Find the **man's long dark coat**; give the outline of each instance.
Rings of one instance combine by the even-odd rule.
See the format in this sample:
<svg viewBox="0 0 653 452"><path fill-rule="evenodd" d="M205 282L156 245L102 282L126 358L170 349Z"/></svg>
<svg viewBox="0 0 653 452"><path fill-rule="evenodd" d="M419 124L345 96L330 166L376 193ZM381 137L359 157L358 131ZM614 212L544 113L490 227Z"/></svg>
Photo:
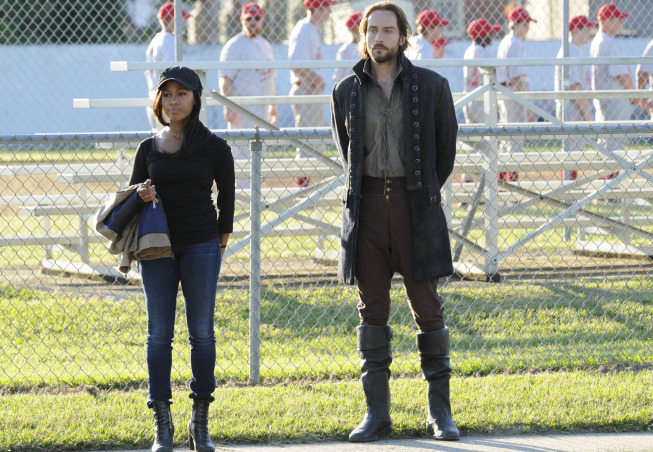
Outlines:
<svg viewBox="0 0 653 452"><path fill-rule="evenodd" d="M431 70L414 66L402 53L399 58L402 69L400 74L403 93L403 161L406 173L412 239L413 277L416 281L424 281L450 275L453 271L451 251L445 216L441 204L441 188L453 170L456 151L457 121L448 80ZM365 96L365 86L373 81L363 70L365 60L361 60L354 67L354 74L340 81L333 90L331 106L333 136L346 172L346 189L343 196L343 210L340 259L338 275L341 282L348 284L355 284L355 256L364 154Z"/></svg>

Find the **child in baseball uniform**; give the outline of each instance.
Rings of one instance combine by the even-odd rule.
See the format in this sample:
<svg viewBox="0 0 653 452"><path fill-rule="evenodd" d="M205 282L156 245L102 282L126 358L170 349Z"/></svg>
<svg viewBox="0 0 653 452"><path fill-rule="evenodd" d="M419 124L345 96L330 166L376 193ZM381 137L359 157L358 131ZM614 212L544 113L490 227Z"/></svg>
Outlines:
<svg viewBox="0 0 653 452"><path fill-rule="evenodd" d="M332 5L337 0L304 0L303 4L307 11L307 16L299 21L292 30L289 37L288 56L289 60L323 60L321 34L321 29L328 19L330 15ZM326 80L322 71L317 69L296 68L291 70L290 76L291 86L289 96L302 95L318 95L323 94L326 87ZM293 104L292 108L295 119L295 127L326 127L323 104ZM294 177L296 185L303 187L310 185L310 178L304 174ZM316 151L324 152L326 148L324 144L316 145ZM309 157L299 148L297 158L303 158Z"/></svg>
<svg viewBox="0 0 653 452"><path fill-rule="evenodd" d="M637 89L653 89L653 63L649 63L645 64L639 64L636 69ZM641 99L640 106L648 112L653 120L653 102L648 99ZM651 40L646 47L643 53L642 57L653 57L653 40Z"/></svg>
<svg viewBox="0 0 653 452"><path fill-rule="evenodd" d="M472 44L467 48L464 54L464 59L471 60L490 58L494 57L490 53L489 48L494 34L498 33L501 29L501 25L493 25L483 18L479 18L470 22L466 31L472 40ZM474 123L481 124L485 123L484 104L482 98L471 102L463 106L463 113L467 124ZM478 67L470 66L463 67L464 87L464 92L469 93L483 85L483 77ZM461 182L470 183L478 179L478 174L461 174ZM473 144L477 151L481 151L485 150L487 146L486 141L482 140Z"/></svg>
<svg viewBox="0 0 653 452"><path fill-rule="evenodd" d="M536 22L524 7L516 7L511 10L508 17L510 32L501 40L496 57L500 59L517 58L524 58L524 51L523 40L528 32L530 22ZM516 91L530 91L530 83L528 69L524 66L496 67L497 82ZM534 121L534 114L524 106L512 100L498 100L500 122L509 123ZM520 139L510 139L503 143L506 152L522 152L524 140ZM499 173L499 180L518 181L518 173L514 172L510 173Z"/></svg>
<svg viewBox="0 0 653 452"><path fill-rule="evenodd" d="M492 41L493 35L497 33L501 30L501 26L490 24L484 17L471 21L467 28L467 33L473 41L471 45L467 48L464 54L464 59L471 60L492 58L489 47ZM473 91L481 86L483 82L483 77L478 67L468 66L463 67L464 84L464 92L468 93ZM485 123L483 100L478 100L467 104L463 108L463 112L467 123Z"/></svg>
<svg viewBox="0 0 653 452"><path fill-rule="evenodd" d="M362 19L362 12L356 11L349 15L345 24L352 36L352 40L349 42L342 45L338 50L336 56L336 60L355 60L351 63L357 62L361 57L358 51L359 33L358 29ZM335 68L333 79L337 82L343 79L348 75L353 74L353 70L348 67Z"/></svg>
<svg viewBox="0 0 653 452"><path fill-rule="evenodd" d="M600 7L598 12L599 30L591 43L590 52L591 57L614 57L623 55L621 50L614 38L621 31L624 21L630 14L620 10L615 3L606 3ZM623 64L614 64L610 65L592 65L592 90L632 90L634 85L629 65ZM596 98L593 103L596 109L595 120L599 121L630 120L632 112L632 104L637 103L639 99L618 99ZM616 149L623 146L617 139L612 138L598 140L609 149ZM616 177L620 172L614 172L604 178L609 179Z"/></svg>
<svg viewBox="0 0 653 452"><path fill-rule="evenodd" d="M430 10L428 9L421 12L416 19L417 31L417 35L413 36L409 39L409 46L405 53L408 58L412 60L418 60L442 58L447 41L441 37L444 27L448 25L450 21L442 18L436 10Z"/></svg>
<svg viewBox="0 0 653 452"><path fill-rule="evenodd" d="M175 58L174 29L174 2L167 2L161 6L158 12L157 17L161 27L161 31L157 33L151 41L146 51L146 62L173 62ZM153 70L146 70L145 75L148 88L148 96L153 101L158 90L157 85L159 77L161 71ZM147 107L146 112L151 130L154 131L161 130L163 126L158 121L151 107ZM182 15L184 19L190 18L190 14L182 10Z"/></svg>
<svg viewBox="0 0 653 452"><path fill-rule="evenodd" d="M569 20L569 58L580 58L585 56L583 46L589 42L592 29L598 26L597 22L590 21L588 17L583 15L576 15ZM573 65L568 67L568 79L563 87L563 80L564 66L556 66L554 76L554 90L558 91L591 90L591 72L589 66L583 65ZM574 122L583 121L593 121L593 114L590 103L587 99L561 100L557 99L556 104L556 117L561 120ZM583 150L585 146L585 140L579 137L567 139L570 151ZM576 180L578 175L576 170L571 170L568 175L567 179ZM564 51L562 45L556 57L562 59ZM561 180L565 178L561 170L560 175ZM566 111L563 116L563 106Z"/></svg>

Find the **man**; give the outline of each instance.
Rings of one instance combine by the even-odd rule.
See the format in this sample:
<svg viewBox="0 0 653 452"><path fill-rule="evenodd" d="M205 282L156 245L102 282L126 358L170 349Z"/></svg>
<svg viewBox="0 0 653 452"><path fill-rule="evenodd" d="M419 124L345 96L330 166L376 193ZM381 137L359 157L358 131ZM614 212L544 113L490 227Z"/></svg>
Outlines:
<svg viewBox="0 0 653 452"><path fill-rule="evenodd" d="M358 50L359 36L358 28L362 18L362 12L356 11L349 15L346 21L346 26L352 37L351 41L342 45L338 50L336 56L336 60L358 60L360 57ZM334 77L333 78L336 82L341 80L354 72L349 68L341 67L335 69Z"/></svg>
<svg viewBox="0 0 653 452"><path fill-rule="evenodd" d="M161 28L160 32L156 34L150 43L146 51L146 62L173 62L175 58L174 29L174 2L167 2L160 7L157 16ZM157 85L159 77L161 71L155 70L146 70L145 74L148 87L148 92L149 98L153 101L158 90ZM146 111L151 130L155 132L163 127L159 123L150 106L146 108ZM181 11L183 19L188 19L191 15L185 11Z"/></svg>
<svg viewBox="0 0 653 452"><path fill-rule="evenodd" d="M274 57L271 45L261 34L264 22L263 10L257 3L251 2L243 6L240 17L242 28L242 32L228 40L220 55L220 61L273 61ZM274 77L277 75L273 69L227 69L219 71L221 93L225 96L275 96L275 91ZM255 122L225 107L224 113L228 128L251 128L255 127ZM252 113L273 124L277 124L278 112L276 105L256 105L249 108Z"/></svg>
<svg viewBox="0 0 653 452"><path fill-rule="evenodd" d="M511 10L508 16L510 32L500 42L497 54L497 59L518 58L524 58L523 40L530 29L530 22L538 22L522 7L516 7ZM498 83L515 91L530 91L530 84L527 66L508 66L506 67L497 67L496 71ZM500 122L508 123L521 122L531 122L535 119L533 113L524 106L512 100L498 100ZM510 153L523 151L523 139L510 139L505 144L505 150ZM499 179L506 181L518 181L518 172L504 172L499 174Z"/></svg>
<svg viewBox="0 0 653 452"><path fill-rule="evenodd" d="M637 85L637 89L644 90L642 89L653 88L653 63L648 63L646 64L639 64L636 71ZM653 102L648 99L641 99L641 107L647 111L653 120ZM643 53L642 57L653 57L653 39L648 44Z"/></svg>
<svg viewBox="0 0 653 452"><path fill-rule="evenodd" d="M590 41L590 34L592 29L598 26L597 22L590 21L588 17L583 15L577 15L569 20L569 58L579 58L584 57L582 47ZM573 65L568 67L568 74L567 87L563 87L563 78L564 66L555 66L554 89L558 91L591 90L591 74L588 66L582 65ZM575 99L570 101L564 101L564 106L567 111L566 121L593 121L593 116L588 99ZM583 150L585 140L581 138L568 138L570 150ZM558 119L563 120L563 101L556 99L556 115ZM571 180L577 179L577 170L571 170L568 175ZM564 50L561 46L556 58L562 58ZM563 180L565 175L561 171L560 175Z"/></svg>
<svg viewBox="0 0 653 452"><path fill-rule="evenodd" d="M444 50L446 39L441 38L444 27L451 22L442 18L436 10L427 10L421 12L416 19L417 31L417 35L410 38L409 43L409 48L406 52L406 56L412 60L434 59L443 58Z"/></svg>
<svg viewBox="0 0 653 452"><path fill-rule="evenodd" d="M491 44L493 35L501 30L501 25L493 25L483 18L479 18L470 22L466 31L473 42L465 51L463 59L470 60L484 59L493 57L491 56L488 48ZM464 92L468 93L473 91L481 86L483 82L483 78L478 67L468 66L463 67L464 84ZM463 107L463 112L467 123L485 123L483 101L479 100L468 104Z"/></svg>
<svg viewBox="0 0 653 452"><path fill-rule="evenodd" d="M268 41L261 36L264 22L263 17L263 11L257 3L246 3L242 8L240 16L242 32L231 38L225 45L220 56L220 61L270 61L274 59L272 48ZM276 74L273 69L227 69L219 71L220 93L225 96L275 96L274 78ZM253 128L258 124L254 121L237 113L237 112L225 107L224 114L229 129ZM276 124L278 119L278 111L276 105L254 105L248 107L249 111L272 124ZM236 160L250 160L249 145L232 146L232 152ZM249 188L249 179L236 179L237 186L241 188Z"/></svg>
<svg viewBox="0 0 653 452"><path fill-rule="evenodd" d="M592 41L590 49L590 57L597 58L623 56L622 52L614 38L621 30L625 20L630 14L619 10L615 3L606 3L600 7L598 12L599 30ZM592 76L592 90L632 90L634 86L629 66L624 64L614 65L592 65L591 78ZM593 100L596 111L595 120L601 122L619 120L631 120L631 104L637 103L639 99L616 99L598 98ZM616 149L619 145L619 140L612 138L600 141L609 149ZM619 172L608 174L604 179L611 179L617 176Z"/></svg>
<svg viewBox="0 0 653 452"><path fill-rule="evenodd" d="M323 58L321 47L321 29L328 19L330 15L332 5L337 0L304 0L303 4L307 10L307 16L296 24L289 37L288 56L290 60L319 60ZM321 95L327 85L321 70L302 68L293 68L291 72L291 84L290 95ZM292 109L294 114L296 127L322 127L326 126L323 106L319 104L293 104ZM300 187L310 186L310 179L306 176L295 177L295 183ZM308 157L304 152L298 149L298 157L303 158ZM324 153L325 145L317 145L316 150Z"/></svg>
<svg viewBox="0 0 653 452"><path fill-rule="evenodd" d="M332 93L332 131L346 174L339 269L339 279L346 284L358 283L360 324L357 329L358 349L361 353L362 381L368 409L362 422L349 436L351 442L374 441L391 430L389 385L392 329L389 325L391 279L396 270L403 276L409 304L418 327L417 342L424 377L428 382L428 431L438 440L459 440L459 433L451 414L449 384L451 369L449 358L449 335L443 315L443 301L437 292L438 278L452 274L453 270L446 220L441 205L440 189L452 172L456 150L457 121L449 85L446 79L431 70L414 66L404 55L408 42L410 26L403 11L393 2L381 2L368 7L364 13L360 29L363 59L354 66L354 73L337 84Z"/></svg>

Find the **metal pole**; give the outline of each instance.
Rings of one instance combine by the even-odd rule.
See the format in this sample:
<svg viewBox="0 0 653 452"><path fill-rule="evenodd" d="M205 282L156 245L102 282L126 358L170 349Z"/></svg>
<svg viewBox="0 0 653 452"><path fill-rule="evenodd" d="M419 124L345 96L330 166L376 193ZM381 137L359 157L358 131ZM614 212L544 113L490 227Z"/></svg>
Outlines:
<svg viewBox="0 0 653 452"><path fill-rule="evenodd" d="M486 252L484 266L489 281L497 282L500 277L498 270L498 262L495 257L498 252L498 242L499 236L498 219L498 166L499 140L495 138L484 150L485 157L483 165L483 176L485 180L485 215L486 219L485 244ZM497 117L498 113L496 68L491 67L483 69L484 83L492 88L485 93L484 100L484 106L486 122L489 127L494 127L498 125Z"/></svg>
<svg viewBox="0 0 653 452"><path fill-rule="evenodd" d="M182 2L179 0L174 0L174 28L175 32L174 36L175 50L175 62L181 62L183 59L183 25L182 6Z"/></svg>
<svg viewBox="0 0 653 452"><path fill-rule="evenodd" d="M563 0L562 7L562 40L563 58L568 58L569 56L569 0ZM562 66L561 77L562 77L561 86L563 91L568 91L569 87L569 66L565 64ZM562 115L560 119L566 124L568 120L568 106L571 101L561 100L561 111ZM562 143L564 153L570 151L570 140L563 138ZM564 230L564 241L568 243L571 239L571 229L566 227ZM568 170L563 170L563 178L568 181L571 177L571 172Z"/></svg>
<svg viewBox="0 0 653 452"><path fill-rule="evenodd" d="M258 128L256 128L255 138L250 142L251 166L251 178L250 185L251 189L250 208L250 286L249 342L250 346L249 383L254 384L260 384L260 317L261 295L261 274L260 270L261 258L261 211L262 147Z"/></svg>

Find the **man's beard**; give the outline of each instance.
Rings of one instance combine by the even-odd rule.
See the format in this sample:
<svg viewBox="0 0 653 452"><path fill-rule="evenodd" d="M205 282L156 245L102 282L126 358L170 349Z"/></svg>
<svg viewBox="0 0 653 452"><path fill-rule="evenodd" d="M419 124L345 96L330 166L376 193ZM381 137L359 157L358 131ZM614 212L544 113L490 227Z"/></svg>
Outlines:
<svg viewBox="0 0 653 452"><path fill-rule="evenodd" d="M374 48L370 49L368 49L368 52L372 61L378 64L382 64L392 60L398 55L398 49L393 52L393 51L384 46L383 47L386 51L387 52L383 55L378 57L375 57L373 52Z"/></svg>

